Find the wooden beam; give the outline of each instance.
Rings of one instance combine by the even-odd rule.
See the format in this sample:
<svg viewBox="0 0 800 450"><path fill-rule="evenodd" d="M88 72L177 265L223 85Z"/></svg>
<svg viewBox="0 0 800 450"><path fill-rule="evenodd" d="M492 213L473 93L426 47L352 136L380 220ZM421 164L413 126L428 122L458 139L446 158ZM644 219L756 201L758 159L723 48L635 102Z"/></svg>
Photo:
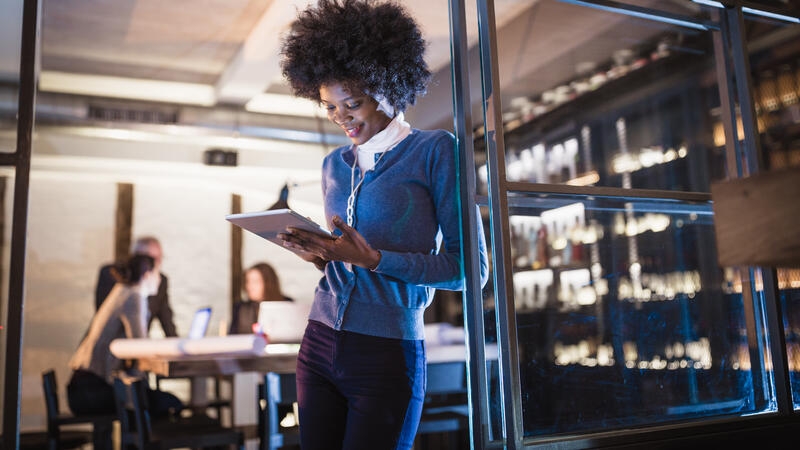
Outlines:
<svg viewBox="0 0 800 450"><path fill-rule="evenodd" d="M231 224L231 307L236 302L241 300L241 291L243 284L242 249L242 229L238 226ZM237 214L242 212L241 200L241 196L233 193L231 201L231 214Z"/></svg>
<svg viewBox="0 0 800 450"><path fill-rule="evenodd" d="M117 183L117 203L115 229L115 261L121 261L128 257L132 243L133 207L134 196L133 189L133 184L127 183Z"/></svg>
<svg viewBox="0 0 800 450"><path fill-rule="evenodd" d="M719 262L723 266L735 266L740 265L790 268L788 267L800 267L800 227L796 224L800 214L800 166L791 169L761 173L750 177L715 183L711 186Z"/></svg>

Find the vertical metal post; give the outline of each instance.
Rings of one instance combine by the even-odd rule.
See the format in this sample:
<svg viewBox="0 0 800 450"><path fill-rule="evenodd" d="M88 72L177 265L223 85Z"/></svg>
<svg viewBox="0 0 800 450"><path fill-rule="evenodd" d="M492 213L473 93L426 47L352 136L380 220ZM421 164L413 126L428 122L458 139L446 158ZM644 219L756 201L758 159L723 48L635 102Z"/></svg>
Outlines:
<svg viewBox="0 0 800 450"><path fill-rule="evenodd" d="M450 0L450 12L451 55L452 59L451 70L453 88L454 124L458 152L461 226L462 246L461 250L466 283L463 295L464 326L467 331L469 352L467 378L469 391L468 400L472 413L470 422L471 448L485 448L489 434L489 405L486 368L482 289L480 277L480 257L478 249L477 221L482 220L476 207L476 191L474 148L474 138L472 130L471 104L469 82L468 47L464 0Z"/></svg>
<svg viewBox="0 0 800 450"><path fill-rule="evenodd" d="M745 176L756 173L762 168L763 164L758 162L761 157L761 149L758 134L755 110L751 94L752 80L748 55L746 51L747 47L743 33L744 27L741 7L727 7L722 10L725 16L735 77L744 137L744 150L747 163L744 167L743 174Z"/></svg>
<svg viewBox="0 0 800 450"><path fill-rule="evenodd" d="M523 430L522 423L521 388L518 359L516 318L513 299L509 293L513 291L513 278L509 236L508 212L502 122L502 108L499 90L499 74L497 56L497 36L493 0L477 0L483 104L487 161L491 239L495 274L494 289L497 322L501 383L503 395L503 423L507 449L513 450L522 447Z"/></svg>
<svg viewBox="0 0 800 450"><path fill-rule="evenodd" d="M22 332L24 296L24 278L30 165L36 91L38 34L38 0L24 0L22 23L17 132L17 145L15 153L15 178L10 260L6 352L5 380L4 393L3 444L6 449L16 449L19 445L19 436Z"/></svg>
<svg viewBox="0 0 800 450"><path fill-rule="evenodd" d="M726 17L720 15L717 9L711 10L712 17L720 23L720 30L713 31L712 35L715 57L715 68L717 75L718 89L720 97L721 121L724 131L727 172L727 178L739 178L742 174L742 168L740 148L737 129L735 97L730 65L731 61L729 49L728 30Z"/></svg>

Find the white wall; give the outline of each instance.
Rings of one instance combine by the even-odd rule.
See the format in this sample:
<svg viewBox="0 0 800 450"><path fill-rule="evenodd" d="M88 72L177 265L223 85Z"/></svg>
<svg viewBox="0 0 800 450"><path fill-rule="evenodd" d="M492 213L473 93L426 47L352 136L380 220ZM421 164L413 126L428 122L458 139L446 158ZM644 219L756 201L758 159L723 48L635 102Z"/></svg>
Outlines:
<svg viewBox="0 0 800 450"><path fill-rule="evenodd" d="M289 205L320 221L322 217L319 171L324 149L318 146L271 141L258 148L240 151L239 167L210 167L202 165L203 142L180 142L166 136L164 142L119 140L69 134L52 129L36 132L31 174L28 225L22 373L22 430L44 427L44 407L41 390L41 372L55 367L61 393L62 409L66 409L65 385L69 377L68 361L90 321L94 308L93 292L99 266L113 259L117 182L134 184L133 235L155 234L162 242L164 253L163 271L170 277L170 295L179 335L187 333L194 309L208 305L214 308L209 334L217 335L221 322L229 323L230 281L230 225L223 217L230 212L232 194L241 194L244 211L263 210L277 200L280 189L286 181L298 185L290 189ZM300 302L310 302L320 272L286 250L245 232L242 264L246 267L261 260L272 263L281 277L285 293ZM3 172L9 177L6 218L12 217L13 172ZM162 335L160 328L154 325L153 335Z"/></svg>

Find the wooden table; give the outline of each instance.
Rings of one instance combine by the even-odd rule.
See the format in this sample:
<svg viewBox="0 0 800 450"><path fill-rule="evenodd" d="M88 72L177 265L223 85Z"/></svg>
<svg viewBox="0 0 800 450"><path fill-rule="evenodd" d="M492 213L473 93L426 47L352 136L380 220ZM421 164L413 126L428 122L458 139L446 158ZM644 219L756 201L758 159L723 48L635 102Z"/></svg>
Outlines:
<svg viewBox="0 0 800 450"><path fill-rule="evenodd" d="M293 373L296 368L296 361L299 345L292 346L277 344L267 345L267 352L261 355L249 354L237 354L229 355L223 354L191 356L184 355L166 357L162 356L142 357L138 359L140 369L164 377L183 377L229 375L248 372L263 374L268 372Z"/></svg>
<svg viewBox="0 0 800 450"><path fill-rule="evenodd" d="M138 362L141 370L165 377L183 377L229 375L248 372L263 374L270 372L285 373L293 373L296 369L296 361L299 344L268 344L264 354L234 354L162 356L139 357ZM467 350L465 345L448 345L444 346L432 346L427 349L427 364L433 364L466 360ZM486 348L486 360L492 360L497 358L497 347L493 345Z"/></svg>

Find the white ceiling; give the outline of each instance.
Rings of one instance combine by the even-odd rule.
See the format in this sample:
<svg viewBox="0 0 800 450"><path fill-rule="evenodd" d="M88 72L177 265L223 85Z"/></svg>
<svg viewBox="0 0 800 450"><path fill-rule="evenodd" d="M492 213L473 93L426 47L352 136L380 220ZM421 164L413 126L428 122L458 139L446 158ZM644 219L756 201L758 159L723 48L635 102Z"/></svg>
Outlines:
<svg viewBox="0 0 800 450"><path fill-rule="evenodd" d="M279 39L300 8L308 4L307 0L41 0L41 70L39 87L41 91L75 94L85 97L134 99L179 104L242 108L263 93L289 94L278 67ZM516 96L534 95L569 80L575 73L575 65L587 61L607 61L614 50L636 43L660 31L663 27L620 27L629 18L552 0L495 0L501 80L504 103ZM415 117L419 127L447 126L448 116L452 126L449 77L450 46L448 0L403 0L403 4L417 18L429 44L427 59L436 76L429 93L409 115ZM0 6L0 70L0 81L16 79L22 0L3 0ZM472 47L478 41L474 1L467 1L468 35ZM687 0L640 0L629 3L668 5L685 4L684 10L697 9ZM283 106L281 114L313 115L313 108L301 106ZM478 99L478 78L473 78L472 89Z"/></svg>
<svg viewBox="0 0 800 450"><path fill-rule="evenodd" d="M308 0L124 0L111 1L90 0L42 0L42 56L40 89L44 91L154 100L159 98L178 103L193 103L205 106L220 104L243 105L264 92L288 93L278 66L280 39L299 10L309 4ZM403 3L418 19L429 43L427 59L434 71L449 64L448 6L446 1L408 0ZM524 0L499 0L498 22L503 23L532 3Z"/></svg>

